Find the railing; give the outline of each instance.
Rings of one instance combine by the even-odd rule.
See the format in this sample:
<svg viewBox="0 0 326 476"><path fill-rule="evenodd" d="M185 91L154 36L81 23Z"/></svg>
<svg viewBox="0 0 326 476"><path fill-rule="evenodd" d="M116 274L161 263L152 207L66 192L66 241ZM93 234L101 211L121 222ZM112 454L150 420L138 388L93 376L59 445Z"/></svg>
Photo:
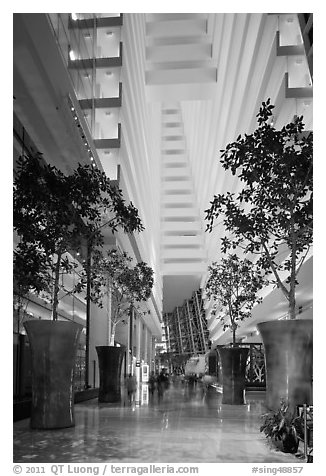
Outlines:
<svg viewBox="0 0 326 476"><path fill-rule="evenodd" d="M249 354L247 359L246 372L246 387L265 387L266 385L265 361L264 356L264 351L263 344L242 344L241 347L249 347Z"/></svg>
<svg viewBox="0 0 326 476"><path fill-rule="evenodd" d="M86 368L85 351L83 348L82 352L79 348L78 353L76 359L74 373L74 391L78 391L86 389L85 388L85 374Z"/></svg>
<svg viewBox="0 0 326 476"><path fill-rule="evenodd" d="M313 79L313 13L299 13L298 18L302 36L303 41L309 69L311 80Z"/></svg>
<svg viewBox="0 0 326 476"><path fill-rule="evenodd" d="M21 154L19 155L23 155L27 154L30 155L37 152L37 149L26 130L20 121L15 113L13 113L13 134L15 139L17 140L21 147Z"/></svg>

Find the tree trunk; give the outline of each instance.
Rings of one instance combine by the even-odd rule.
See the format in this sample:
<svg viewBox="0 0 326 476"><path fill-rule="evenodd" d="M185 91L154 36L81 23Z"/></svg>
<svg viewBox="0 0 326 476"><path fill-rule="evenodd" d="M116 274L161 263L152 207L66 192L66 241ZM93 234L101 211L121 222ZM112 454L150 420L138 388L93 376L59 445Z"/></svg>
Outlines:
<svg viewBox="0 0 326 476"><path fill-rule="evenodd" d="M291 262L291 268L289 296L289 318L291 319L295 319L296 317L295 312L296 300L295 296L296 284L296 234L294 230L294 224L293 215L292 218L292 239Z"/></svg>
<svg viewBox="0 0 326 476"><path fill-rule="evenodd" d="M57 319L57 312L59 299L58 301L59 288L60 270L61 255L62 256L61 252L59 252L57 256L57 262L55 268L54 284L53 289L53 293L52 314L52 318L55 322Z"/></svg>
<svg viewBox="0 0 326 476"><path fill-rule="evenodd" d="M292 286L291 286L289 298L289 318L292 320L296 319L295 306L296 301L295 300L295 289L292 289Z"/></svg>
<svg viewBox="0 0 326 476"><path fill-rule="evenodd" d="M90 344L89 346L90 340L90 331L91 297L91 271L92 249L92 242L91 238L88 238L87 243L86 271L87 282L86 283L86 331L85 354L85 389L89 388L89 364Z"/></svg>
<svg viewBox="0 0 326 476"><path fill-rule="evenodd" d="M116 325L117 325L116 323L112 323L110 340L109 343L110 346L114 346L115 337Z"/></svg>

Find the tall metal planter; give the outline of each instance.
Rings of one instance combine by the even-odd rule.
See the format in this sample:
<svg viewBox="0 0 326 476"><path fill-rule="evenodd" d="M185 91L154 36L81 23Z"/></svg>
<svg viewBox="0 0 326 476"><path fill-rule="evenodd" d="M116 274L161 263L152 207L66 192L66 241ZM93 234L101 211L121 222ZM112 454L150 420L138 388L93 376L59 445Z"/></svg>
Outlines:
<svg viewBox="0 0 326 476"><path fill-rule="evenodd" d="M123 346L118 347L110 346L97 346L96 349L99 363L100 379L100 384L98 401L101 402L112 403L121 401L121 384L120 380L122 363L126 348Z"/></svg>
<svg viewBox="0 0 326 476"><path fill-rule="evenodd" d="M233 404L237 405L244 404L245 377L246 365L249 350L248 348L234 347L217 347L218 352L222 368L222 383L223 389L222 404Z"/></svg>
<svg viewBox="0 0 326 476"><path fill-rule="evenodd" d="M75 425L74 416L73 375L79 337L82 329L82 325L68 321L32 320L24 323L30 342L32 362L32 387L31 428L38 429L50 429L71 427Z"/></svg>
<svg viewBox="0 0 326 476"><path fill-rule="evenodd" d="M266 406L270 409L277 409L280 405L281 399L286 398L292 407L301 404L312 404L313 327L312 320L283 320L278 321L264 322L257 325L263 341L265 350L266 382Z"/></svg>

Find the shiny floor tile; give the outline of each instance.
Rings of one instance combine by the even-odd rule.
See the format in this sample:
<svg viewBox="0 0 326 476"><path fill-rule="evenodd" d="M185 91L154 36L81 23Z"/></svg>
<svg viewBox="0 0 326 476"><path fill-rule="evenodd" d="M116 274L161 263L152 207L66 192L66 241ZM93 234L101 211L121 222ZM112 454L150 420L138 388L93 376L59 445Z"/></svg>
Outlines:
<svg viewBox="0 0 326 476"><path fill-rule="evenodd" d="M259 432L260 416L264 411L264 392L248 392L246 398L247 403L243 405L221 405L221 394L215 392L205 396L200 387L190 393L187 387L180 384L170 387L160 403L155 395L147 404L135 405L124 401L119 405L98 403L97 399L75 405L75 427L66 429L40 431L29 429L29 420L24 420L14 423L14 462L37 463L63 462L90 463L104 462L167 463L193 462L204 463L234 463L238 462L251 463L257 462L278 463L294 463L298 461L294 455L285 454L270 447L265 437Z"/></svg>

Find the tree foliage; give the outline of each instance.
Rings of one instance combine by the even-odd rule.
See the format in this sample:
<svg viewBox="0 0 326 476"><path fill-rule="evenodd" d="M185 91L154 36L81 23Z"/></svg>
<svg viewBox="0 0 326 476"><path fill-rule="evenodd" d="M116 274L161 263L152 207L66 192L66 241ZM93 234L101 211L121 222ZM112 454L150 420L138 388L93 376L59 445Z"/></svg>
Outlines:
<svg viewBox="0 0 326 476"><path fill-rule="evenodd" d="M102 229L107 226L114 232L120 227L126 232L141 231L143 227L137 210L131 202L127 205L123 198L121 190L106 177L105 173L89 165L79 165L71 175L65 175L58 168L45 163L40 153L33 156L20 156L14 181L13 206L13 216L14 228L19 236L19 242L14 252L14 278L18 288L38 293L45 292L51 296L53 319L57 319L57 309L59 300L63 295L81 292L86 285L85 280L79 280L71 290L64 289L64 276L74 273L79 266L78 262L70 259L68 253L82 249L86 241L91 239L93 244L99 251L103 245Z"/></svg>
<svg viewBox="0 0 326 476"><path fill-rule="evenodd" d="M303 117L295 117L293 121L278 130L273 127L270 121L274 108L269 99L262 104L258 115L258 128L251 134L239 135L236 141L229 144L221 152L221 164L225 170L230 170L233 175L237 174L243 186L239 193L216 194L210 204L210 208L206 210L207 230L211 232L217 219L222 217L227 235L222 238L222 252L242 247L245 253L257 255L257 265L268 274L273 274L274 278L270 278L282 291L289 303L289 316L295 319L295 290L297 283L297 276L312 243L313 233L313 164L312 160L313 142L313 133L304 133ZM288 273L284 283L281 275L282 270ZM280 260L280 251L285 255L285 259Z"/></svg>
<svg viewBox="0 0 326 476"><path fill-rule="evenodd" d="M103 300L104 296L110 293L112 303L111 306L111 320L113 339L116 326L120 321L127 321L130 307L136 304L149 299L154 282L153 271L145 262L140 262L133 266L131 257L125 252L120 252L114 248L107 251L106 255L102 256L98 254L94 256L92 270L93 280L97 285L93 298L103 307Z"/></svg>
<svg viewBox="0 0 326 476"><path fill-rule="evenodd" d="M205 288L208 299L213 299L214 303L213 312L220 320L223 324L223 330L230 328L233 334L233 344L236 344L236 331L241 321L250 317L253 307L262 301L257 295L258 291L264 286L265 281L262 275L251 261L247 259L241 260L236 254L229 254L226 258L222 258L220 263L214 262L208 269L208 277Z"/></svg>

